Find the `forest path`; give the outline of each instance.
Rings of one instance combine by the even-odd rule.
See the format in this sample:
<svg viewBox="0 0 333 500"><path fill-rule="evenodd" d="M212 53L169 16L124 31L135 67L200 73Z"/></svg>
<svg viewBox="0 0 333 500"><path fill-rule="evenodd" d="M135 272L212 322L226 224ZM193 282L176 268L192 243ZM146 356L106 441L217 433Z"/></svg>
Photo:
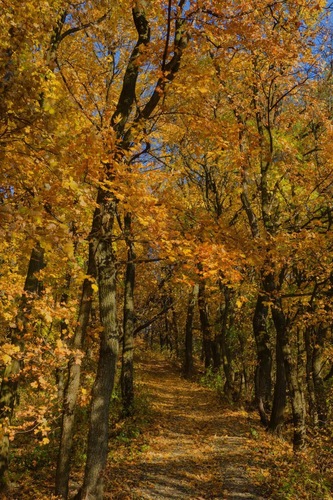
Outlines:
<svg viewBox="0 0 333 500"><path fill-rule="evenodd" d="M250 472L253 467L251 457L259 443L250 435L256 431L251 427L258 423L250 421L247 412L229 409L221 405L214 391L195 383L184 380L171 362L161 357L146 360L138 366L141 391L148 392L152 411L151 421L144 433L145 443L137 453L132 454L128 447L128 456L124 455L125 460L112 460L108 472L109 492L107 497L116 500L138 500L142 499L171 500L196 500L211 499L258 500L262 498L251 480Z"/></svg>

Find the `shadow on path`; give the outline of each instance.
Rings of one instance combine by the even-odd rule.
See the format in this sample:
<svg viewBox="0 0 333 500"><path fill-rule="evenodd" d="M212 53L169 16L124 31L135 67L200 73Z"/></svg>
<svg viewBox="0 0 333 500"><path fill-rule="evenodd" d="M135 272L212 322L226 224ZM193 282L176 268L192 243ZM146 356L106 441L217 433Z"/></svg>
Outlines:
<svg viewBox="0 0 333 500"><path fill-rule="evenodd" d="M149 360L141 369L140 383L149 394L152 402L153 422L148 431L146 449L126 464L111 463L108 472L108 479L120 477L124 479L121 489L106 498L118 500L136 500L143 499L170 500L198 500L209 499L258 500L263 498L251 482L249 471L251 467L251 453L257 444L251 437L249 416L246 412L223 407L218 400L215 393L209 389L183 379L166 359Z"/></svg>

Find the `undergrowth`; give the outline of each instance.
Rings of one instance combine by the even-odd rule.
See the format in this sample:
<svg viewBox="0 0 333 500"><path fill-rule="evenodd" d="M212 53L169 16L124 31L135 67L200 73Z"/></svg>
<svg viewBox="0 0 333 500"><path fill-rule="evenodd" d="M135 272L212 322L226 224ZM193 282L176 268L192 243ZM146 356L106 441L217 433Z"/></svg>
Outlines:
<svg viewBox="0 0 333 500"><path fill-rule="evenodd" d="M277 437L266 432L257 419L257 423L250 430L250 437L257 442L257 446L251 450L251 460L254 467L249 467L253 472L253 478L266 498L273 500L333 500L333 450L332 446L333 432L318 432L309 438L307 449L300 453L294 453L291 444L292 429L287 429L285 439ZM224 380L220 374L208 369L199 379L200 384L215 391L228 406L234 406L233 402L226 399L224 392Z"/></svg>
<svg viewBox="0 0 333 500"><path fill-rule="evenodd" d="M333 466L332 433L316 433L310 436L306 451L295 454L288 440L269 434L260 426L258 416L254 413L243 412L242 417L248 428L251 447L248 451L248 466L250 474L265 498L273 500L333 500ZM130 473L131 467L135 468L137 459L148 450L149 428L153 419L152 401L144 384L138 383L135 389L135 400L131 417L122 418L122 405L119 388L113 393L110 415L109 470L107 474L109 490L121 492L125 481ZM53 421L49 435L49 443L42 444L42 436L27 433L18 435L13 444L10 468L10 478L12 489L8 498L24 500L32 499L36 500L51 499L54 488L55 471L58 449L59 427L60 423L59 419ZM78 407L75 444L73 452L72 487L74 483L80 484L86 458L86 439L88 426L89 404ZM209 369L199 380L202 385L223 394L223 378ZM146 352L138 352L137 368L150 354ZM242 414L237 414L238 424ZM232 406L226 403L226 410Z"/></svg>
<svg viewBox="0 0 333 500"><path fill-rule="evenodd" d="M55 498L53 495L60 429L60 419L54 421L48 435L48 442L44 445L41 439L32 433L17 434L11 448L9 481L10 487L7 498L26 500L41 500ZM147 450L147 443L144 435L145 429L151 420L151 409L149 396L139 384L135 392L135 402L132 409L132 415L126 418L122 418L122 406L118 388L113 394L110 411L110 425L109 456L110 460L119 463L123 461L134 460L137 455ZM77 407L76 424L76 429L72 457L71 484L80 485L86 459L86 445L89 421L89 404Z"/></svg>
<svg viewBox="0 0 333 500"><path fill-rule="evenodd" d="M268 434L262 427L252 438L257 439L258 445L254 451L252 457L257 482L266 493L267 498L274 500L333 500L333 487L332 464L333 454L331 448L325 449L322 442L323 437L319 436L311 441L306 449L302 452L294 453L291 444L284 439Z"/></svg>
<svg viewBox="0 0 333 500"><path fill-rule="evenodd" d="M151 421L152 416L151 411L150 399L149 395L145 392L141 386L137 386L135 393L135 400L130 417L122 418L122 413L121 400L118 394L114 394L112 408L110 417L111 421L110 442L110 458L115 461L118 461L125 457L127 460L146 449L146 441L144 437L144 433L146 428Z"/></svg>

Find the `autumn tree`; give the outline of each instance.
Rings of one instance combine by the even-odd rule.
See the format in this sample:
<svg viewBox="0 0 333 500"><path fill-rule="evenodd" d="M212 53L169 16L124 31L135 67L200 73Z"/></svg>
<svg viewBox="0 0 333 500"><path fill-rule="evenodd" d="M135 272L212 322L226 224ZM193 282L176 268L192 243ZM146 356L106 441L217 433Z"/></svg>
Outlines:
<svg viewBox="0 0 333 500"><path fill-rule="evenodd" d="M64 2L44 3L37 21L35 6L30 2L23 11L14 1L9 8L5 6L1 37L1 47L4 57L2 80L2 176L1 180L3 224L8 246L14 248L20 265L17 269L16 278L9 281L3 288L5 297L3 312L4 327L14 355L8 358L1 390L2 402L12 400L9 406L5 406L2 411L3 439L8 441L8 432L19 380L24 379L24 373L31 369L33 361L30 350L34 348L37 354L36 344L46 339L45 327L57 318L50 315L50 299L60 292L55 287L50 294L48 288L52 281L52 272L50 268L47 279L38 276L45 265L45 259L52 261L51 250L55 250L58 254L53 263L53 279L60 261L73 253L73 244L70 238L69 228L73 221L66 218L62 201L69 195L71 178L69 173L69 182L62 184L60 158L65 158L75 141L76 126L72 126L73 140L64 140L65 121L59 123L58 119L61 112L71 121L72 106L64 107L64 98L53 74L55 63L53 53L55 49L58 26L54 20L61 16ZM8 446L4 444L2 458L2 477L6 469ZM23 373L18 369L12 370L10 366L22 367L25 358ZM53 107L61 102L58 115ZM28 270L24 285L24 265ZM1 276L6 283L6 272ZM35 366L44 362L40 359ZM30 261L26 258L30 251ZM39 301L34 303L38 295Z"/></svg>
<svg viewBox="0 0 333 500"><path fill-rule="evenodd" d="M302 382L298 377L298 361L292 346L294 341L293 333L295 326L292 312L285 309L284 288L291 285L289 278L292 272L293 258L289 252L285 253L287 241L292 242L292 235L301 232L298 224L290 224L300 215L300 204L295 195L295 181L305 162L310 171L317 168L307 157L314 152L310 147L304 159L298 128L301 122L299 115L315 78L318 62L312 50L318 27L314 14L320 12L320 4L287 6L279 5L241 9L241 15L232 13L230 7L203 9L207 55L201 59L202 68L209 67L214 71L218 90L205 96L210 82L215 81L205 73L206 81L202 100L214 125L210 126L209 121L198 112L194 120L187 117L182 119L200 128L205 122L205 134L195 149L186 159L193 181L199 183L208 209L214 209L220 220L232 211L224 205L229 196L223 195L222 180L227 173L233 178L235 191L240 194L242 213L236 203L232 208L234 212L229 217L229 225L246 236L239 223L247 224L253 241L245 240L244 250L250 253L256 248L258 255L256 261L258 281L258 295L253 318L253 328L257 346L258 365L256 380L257 403L263 423L277 431L281 426L286 405L286 389L288 385L294 417L295 433L294 443L296 448L304 446L305 411ZM269 314L271 314L276 333L276 375L272 414L268 416L270 403L272 358ZM202 306L202 328L209 324L204 314L206 307ZM215 130L217 126L221 136L217 139ZM229 234L224 219L224 234ZM309 193L313 189L308 183Z"/></svg>
<svg viewBox="0 0 333 500"><path fill-rule="evenodd" d="M0 401L3 434L0 457L0 475L6 475L9 437L13 437L12 416L21 384L23 397L33 401L16 409L24 431L35 428L40 442L48 444L48 415L62 419L55 493L67 499L76 411L80 393L81 365L97 363L92 391L85 477L78 498L102 498L108 447L108 423L111 394L114 388L120 338L122 351L121 389L124 415L131 415L134 407L133 360L134 336L155 326L161 347L169 346L184 363L185 375L191 377L198 352L202 349L206 370L222 374L225 395L235 400L255 387L254 395L262 423L277 432L281 428L289 399L293 416L295 450L304 447L306 399L314 422L324 426L327 421L326 386L332 375L330 362L332 277L331 240L331 72L318 55L318 28L323 6L320 2L238 3L168 1L138 2L98 0L81 4L52 0L40 6L33 2L4 5L5 15L0 22L1 78L1 135L0 216L4 236L1 252L1 360L3 372ZM44 393L49 393L48 405L39 404ZM63 402L59 402L62 380L65 386ZM88 344L92 360L84 360Z"/></svg>

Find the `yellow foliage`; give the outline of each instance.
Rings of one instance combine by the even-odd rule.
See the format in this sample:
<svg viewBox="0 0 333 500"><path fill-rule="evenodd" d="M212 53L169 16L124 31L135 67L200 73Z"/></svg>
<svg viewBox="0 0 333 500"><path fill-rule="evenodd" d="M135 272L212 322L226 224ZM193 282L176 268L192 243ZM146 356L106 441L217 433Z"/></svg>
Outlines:
<svg viewBox="0 0 333 500"><path fill-rule="evenodd" d="M1 345L0 352L0 357L5 365L8 365L12 360L12 356L18 353L20 350L19 346L13 344L7 343L3 343L5 344Z"/></svg>

